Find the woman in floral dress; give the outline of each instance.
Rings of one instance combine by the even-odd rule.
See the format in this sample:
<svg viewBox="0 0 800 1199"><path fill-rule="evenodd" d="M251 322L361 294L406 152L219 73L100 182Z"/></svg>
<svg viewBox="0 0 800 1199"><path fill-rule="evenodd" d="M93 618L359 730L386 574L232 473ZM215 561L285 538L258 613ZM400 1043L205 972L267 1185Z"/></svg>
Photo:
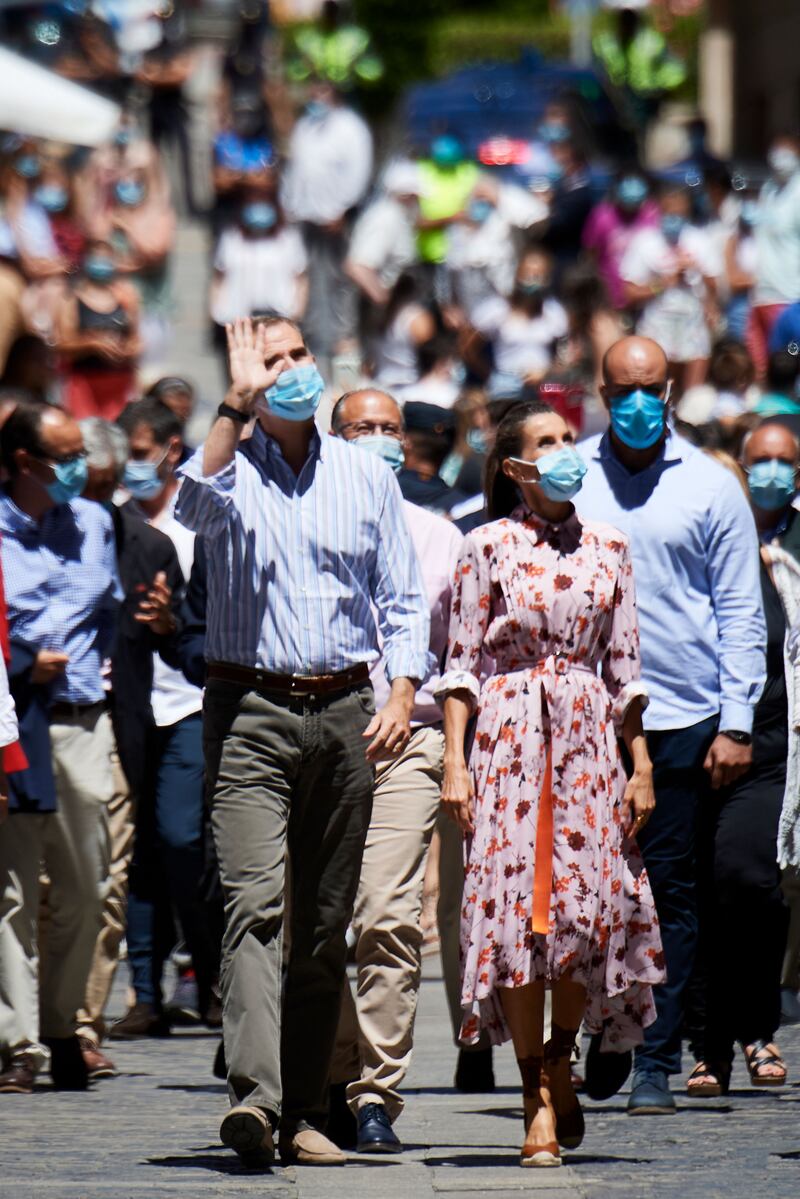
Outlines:
<svg viewBox="0 0 800 1199"><path fill-rule="evenodd" d="M446 749L443 805L467 835L467 864L462 917L464 1041L476 1041L482 1026L496 1044L512 1037L523 1082L526 1131L522 1165L560 1165L559 1144L574 1149L583 1138L583 1118L570 1081L569 1056L581 1022L604 1035L603 1050L624 1052L639 1042L655 1015L651 986L663 980L663 955L650 886L634 838L654 807L652 769L641 724L647 694L639 679L639 641L630 554L625 536L606 524L579 519L569 499L578 491L585 470L565 421L543 404L517 406L501 424L487 467L487 501L492 521L466 537L456 574L447 665L437 693L444 699ZM544 1046L544 987L552 989L552 1033ZM463 751L467 724L477 708L476 728L468 765ZM627 746L633 773L626 779L617 736Z"/></svg>

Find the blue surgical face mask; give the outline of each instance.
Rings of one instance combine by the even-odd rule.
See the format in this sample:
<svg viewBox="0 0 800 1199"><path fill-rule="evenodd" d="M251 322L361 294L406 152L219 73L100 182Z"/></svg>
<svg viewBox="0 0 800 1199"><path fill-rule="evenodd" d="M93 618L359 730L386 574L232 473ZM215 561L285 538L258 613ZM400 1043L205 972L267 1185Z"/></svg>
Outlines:
<svg viewBox="0 0 800 1199"><path fill-rule="evenodd" d="M319 406L324 390L324 382L315 364L311 363L301 365L282 372L275 383L269 388L265 390L264 399L258 406L281 419L297 422L312 419Z"/></svg>
<svg viewBox="0 0 800 1199"><path fill-rule="evenodd" d="M111 282L116 275L116 266L112 259L104 255L89 255L85 260L83 269L87 278L93 282L100 284Z"/></svg>
<svg viewBox="0 0 800 1199"><path fill-rule="evenodd" d="M628 209L636 209L642 205L648 194L648 188L643 180L635 176L621 178L616 189L616 199L620 205Z"/></svg>
<svg viewBox="0 0 800 1199"><path fill-rule="evenodd" d="M396 438L385 434L370 434L355 439L352 443L382 458L395 472L399 472L404 464L404 452L402 443Z"/></svg>
<svg viewBox="0 0 800 1199"><path fill-rule="evenodd" d="M127 128L120 128L114 133L113 142L116 147L121 149L127 147L130 143L132 139L132 131Z"/></svg>
<svg viewBox="0 0 800 1199"><path fill-rule="evenodd" d="M45 484L46 490L52 501L56 504L68 503L81 495L86 485L88 477L88 465L85 457L81 456L68 462L54 463L47 463L53 470L55 478L52 482Z"/></svg>
<svg viewBox="0 0 800 1199"><path fill-rule="evenodd" d="M748 486L753 504L764 511L777 511L788 506L791 502L796 490L796 471L793 465L777 459L755 463L748 471Z"/></svg>
<svg viewBox="0 0 800 1199"><path fill-rule="evenodd" d="M743 202L741 207L740 218L743 224L748 228L752 228L758 223L760 212L759 203L755 200L750 199Z"/></svg>
<svg viewBox="0 0 800 1199"><path fill-rule="evenodd" d="M467 214L470 220L478 224L483 224L491 215L494 210L494 206L489 201L482 199L473 199L469 204L467 210Z"/></svg>
<svg viewBox="0 0 800 1199"><path fill-rule="evenodd" d="M467 444L472 451L477 454L486 454L488 451L488 439L486 433L483 429L476 428L472 428L467 431L466 438Z"/></svg>
<svg viewBox="0 0 800 1199"><path fill-rule="evenodd" d="M530 297L540 295L546 288L546 283L540 279L530 278L532 279L518 280L517 287L522 295Z"/></svg>
<svg viewBox="0 0 800 1199"><path fill-rule="evenodd" d="M464 158L463 149L458 139L448 134L444 134L435 138L431 145L431 158L439 167L454 167L460 164Z"/></svg>
<svg viewBox="0 0 800 1199"><path fill-rule="evenodd" d="M50 214L56 214L62 212L66 209L69 199L67 190L62 186L55 184L39 186L34 193L34 200Z"/></svg>
<svg viewBox="0 0 800 1199"><path fill-rule="evenodd" d="M661 229L664 236L669 243L676 246L687 223L686 218L678 214L668 213L661 216Z"/></svg>
<svg viewBox="0 0 800 1199"><path fill-rule="evenodd" d="M142 182L134 180L119 180L115 185L114 189L116 200L122 205L126 207L136 207L142 203L145 197L146 191L145 185Z"/></svg>
<svg viewBox="0 0 800 1199"><path fill-rule="evenodd" d="M570 131L567 126L558 122L547 121L541 123L538 128L538 134L541 141L549 145L563 143L569 140L570 136Z"/></svg>
<svg viewBox="0 0 800 1199"><path fill-rule="evenodd" d="M38 178L41 170L41 165L37 156L32 154L25 154L16 159L14 163L14 170L20 177L29 180Z"/></svg>
<svg viewBox="0 0 800 1199"><path fill-rule="evenodd" d="M800 167L800 157L790 146L782 145L771 149L767 156L768 163L774 174L783 179L791 177Z"/></svg>
<svg viewBox="0 0 800 1199"><path fill-rule="evenodd" d="M669 391L669 386L664 400L659 395L640 389L634 390L624 396L616 397L611 401L610 420L612 430L622 443L630 448L640 450L649 448L656 444L664 432Z"/></svg>
<svg viewBox="0 0 800 1199"><path fill-rule="evenodd" d="M547 498L554 502L561 502L571 500L581 488L583 479L587 471L587 466L573 446L566 446L559 450L543 455L533 464L521 459L511 458L516 463L535 466L539 473L538 484Z"/></svg>
<svg viewBox="0 0 800 1199"><path fill-rule="evenodd" d="M305 112L307 116L313 120L320 121L324 119L328 115L331 110L330 104L321 100L309 100L306 105Z"/></svg>
<svg viewBox="0 0 800 1199"><path fill-rule="evenodd" d="M274 205L266 201L254 201L244 205L241 212L242 223L249 232L268 232L277 222L277 212Z"/></svg>
<svg viewBox="0 0 800 1199"><path fill-rule="evenodd" d="M160 493L164 486L164 481L159 475L159 469L167 454L167 449L157 462L147 461L129 461L124 469L122 483L134 499L147 500L153 498Z"/></svg>

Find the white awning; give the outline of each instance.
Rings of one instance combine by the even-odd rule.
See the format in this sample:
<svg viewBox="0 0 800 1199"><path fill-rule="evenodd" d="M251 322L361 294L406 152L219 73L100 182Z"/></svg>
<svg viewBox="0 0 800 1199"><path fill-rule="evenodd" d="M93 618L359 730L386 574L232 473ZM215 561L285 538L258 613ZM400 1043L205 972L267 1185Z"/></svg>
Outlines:
<svg viewBox="0 0 800 1199"><path fill-rule="evenodd" d="M120 120L119 106L84 87L62 78L55 73L0 47L0 130L15 132L28 136L86 146L95 146L110 139Z"/></svg>

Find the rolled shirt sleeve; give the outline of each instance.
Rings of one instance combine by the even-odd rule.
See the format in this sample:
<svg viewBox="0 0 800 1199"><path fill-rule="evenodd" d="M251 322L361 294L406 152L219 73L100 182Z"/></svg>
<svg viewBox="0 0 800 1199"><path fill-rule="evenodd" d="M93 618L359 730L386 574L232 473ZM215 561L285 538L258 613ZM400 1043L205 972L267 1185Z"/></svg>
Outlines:
<svg viewBox="0 0 800 1199"><path fill-rule="evenodd" d="M491 581L487 558L481 553L474 538L469 534L463 542L455 574L452 597L447 657L443 674L435 690L435 695L440 704L454 691L466 691L469 695L472 708L476 708L480 697L482 653L484 641L489 624L491 609Z"/></svg>
<svg viewBox="0 0 800 1199"><path fill-rule="evenodd" d="M402 507L402 497L396 480L387 467L386 472L386 486L379 525L380 530L372 586L372 596L378 615L378 623L382 639L386 674L390 682L396 678L410 678L422 684L435 668L435 660L429 650L430 628L430 615L419 564Z"/></svg>
<svg viewBox="0 0 800 1199"><path fill-rule="evenodd" d="M717 491L709 509L707 551L709 586L718 627L719 649L720 728L751 732L755 707L762 693L766 677L766 631L761 594L759 545L752 514L738 481L731 475Z"/></svg>
<svg viewBox="0 0 800 1199"><path fill-rule="evenodd" d="M228 465L215 474L209 476L203 475L203 462L204 449L202 445L177 473L182 481L175 511L176 520L199 535L218 534L235 512L234 500L236 491L237 472L236 455Z"/></svg>

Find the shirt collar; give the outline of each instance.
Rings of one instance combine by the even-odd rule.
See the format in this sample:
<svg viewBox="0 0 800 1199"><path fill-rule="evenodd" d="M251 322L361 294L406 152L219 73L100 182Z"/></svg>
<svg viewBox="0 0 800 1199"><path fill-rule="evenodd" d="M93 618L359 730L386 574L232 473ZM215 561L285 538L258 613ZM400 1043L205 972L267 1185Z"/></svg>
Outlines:
<svg viewBox="0 0 800 1199"><path fill-rule="evenodd" d="M265 459L278 460L285 465L285 460L279 445L277 441L266 433L257 419L252 435L243 448L249 448L249 453L257 460L265 461ZM306 463L313 458L317 458L321 461L325 461L325 444L328 438L322 438L315 423L310 442Z"/></svg>
<svg viewBox="0 0 800 1199"><path fill-rule="evenodd" d="M687 456L687 450L692 450L690 443L680 437L670 428L666 439L660 453L646 470L650 469L660 463L683 461ZM622 469L626 469L614 451L611 440L610 428L600 438L594 458L603 461L610 461Z"/></svg>

